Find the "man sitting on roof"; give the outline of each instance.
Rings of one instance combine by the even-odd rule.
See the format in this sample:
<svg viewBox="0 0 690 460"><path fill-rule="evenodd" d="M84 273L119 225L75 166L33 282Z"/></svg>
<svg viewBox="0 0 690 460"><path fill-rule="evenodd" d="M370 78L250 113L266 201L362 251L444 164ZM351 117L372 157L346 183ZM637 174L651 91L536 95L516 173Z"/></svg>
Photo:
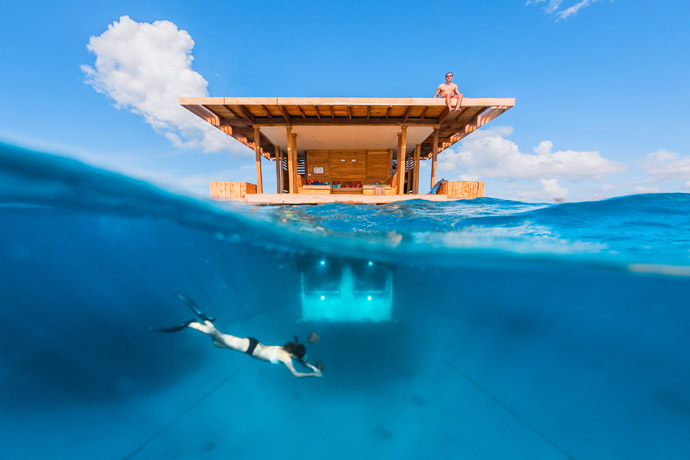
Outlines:
<svg viewBox="0 0 690 460"><path fill-rule="evenodd" d="M440 97L445 98L448 108L449 112L453 112L451 101L452 98L457 98L456 106L454 111L456 112L460 111L460 108L463 97L463 94L459 93L458 86L452 83L453 74L450 72L448 72L445 77L446 81L438 86L436 93L433 98Z"/></svg>

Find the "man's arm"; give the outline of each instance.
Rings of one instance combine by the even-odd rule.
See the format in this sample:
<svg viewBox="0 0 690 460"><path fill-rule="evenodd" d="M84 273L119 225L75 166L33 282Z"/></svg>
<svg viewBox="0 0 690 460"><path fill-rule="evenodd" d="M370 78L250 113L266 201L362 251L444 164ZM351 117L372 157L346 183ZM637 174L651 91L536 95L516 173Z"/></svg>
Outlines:
<svg viewBox="0 0 690 460"><path fill-rule="evenodd" d="M437 96L441 93L441 89L440 84L438 88L437 86L437 90L434 96L434 98L439 97Z"/></svg>

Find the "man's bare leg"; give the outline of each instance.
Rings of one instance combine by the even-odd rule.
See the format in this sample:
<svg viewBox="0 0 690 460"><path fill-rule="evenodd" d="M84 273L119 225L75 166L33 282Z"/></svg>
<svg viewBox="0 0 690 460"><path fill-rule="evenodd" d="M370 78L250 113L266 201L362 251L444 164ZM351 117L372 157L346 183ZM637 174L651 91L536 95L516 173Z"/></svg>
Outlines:
<svg viewBox="0 0 690 460"><path fill-rule="evenodd" d="M453 111L452 107L451 96L453 95L447 94L445 97L446 102L449 112L451 112Z"/></svg>
<svg viewBox="0 0 690 460"><path fill-rule="evenodd" d="M247 339L237 337L227 334L222 333L216 329L213 323L207 320L203 324L199 322L191 322L188 327L195 329L211 337L214 345L220 348L229 348L244 352L247 348Z"/></svg>
<svg viewBox="0 0 690 460"><path fill-rule="evenodd" d="M456 107L455 108L455 112L459 112L461 109L461 104L463 99L463 95L461 93L457 99Z"/></svg>

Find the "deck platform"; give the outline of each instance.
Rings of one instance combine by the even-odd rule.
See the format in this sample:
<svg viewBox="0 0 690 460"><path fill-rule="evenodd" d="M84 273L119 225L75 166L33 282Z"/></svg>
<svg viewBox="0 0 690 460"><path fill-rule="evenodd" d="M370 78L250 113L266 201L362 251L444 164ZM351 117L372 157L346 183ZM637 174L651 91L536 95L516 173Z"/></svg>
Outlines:
<svg viewBox="0 0 690 460"><path fill-rule="evenodd" d="M331 195L315 194L248 194L243 198L229 198L224 200L259 205L313 205L333 203L364 204L377 205L418 199L436 202L455 201L461 198L450 198L446 195L413 194L401 195L374 195L352 194L335 194Z"/></svg>

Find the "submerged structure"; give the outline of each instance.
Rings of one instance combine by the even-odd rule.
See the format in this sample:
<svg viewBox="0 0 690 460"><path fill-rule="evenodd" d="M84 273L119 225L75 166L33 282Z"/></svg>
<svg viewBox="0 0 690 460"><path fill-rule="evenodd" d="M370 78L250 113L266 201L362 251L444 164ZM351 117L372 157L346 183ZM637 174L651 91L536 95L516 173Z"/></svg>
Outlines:
<svg viewBox="0 0 690 460"><path fill-rule="evenodd" d="M325 257L302 257L299 261L301 292L302 321L365 322L385 322L393 319L393 298L394 270L393 266L372 261L353 259L339 259L329 258Z"/></svg>
<svg viewBox="0 0 690 460"><path fill-rule="evenodd" d="M265 98L181 97L178 101L183 107L255 151L257 183L220 181L211 183L211 197L218 199L242 199L246 202L260 204L310 204L340 201L366 203L382 203L414 198L441 200L482 196L484 183L480 181L447 182L441 185L434 195L420 195L420 160L431 160L430 188L436 184L436 167L438 154L515 105L514 98L463 98L460 112L449 111L444 100L436 98ZM274 161L277 186L276 193L264 193L261 159Z"/></svg>

